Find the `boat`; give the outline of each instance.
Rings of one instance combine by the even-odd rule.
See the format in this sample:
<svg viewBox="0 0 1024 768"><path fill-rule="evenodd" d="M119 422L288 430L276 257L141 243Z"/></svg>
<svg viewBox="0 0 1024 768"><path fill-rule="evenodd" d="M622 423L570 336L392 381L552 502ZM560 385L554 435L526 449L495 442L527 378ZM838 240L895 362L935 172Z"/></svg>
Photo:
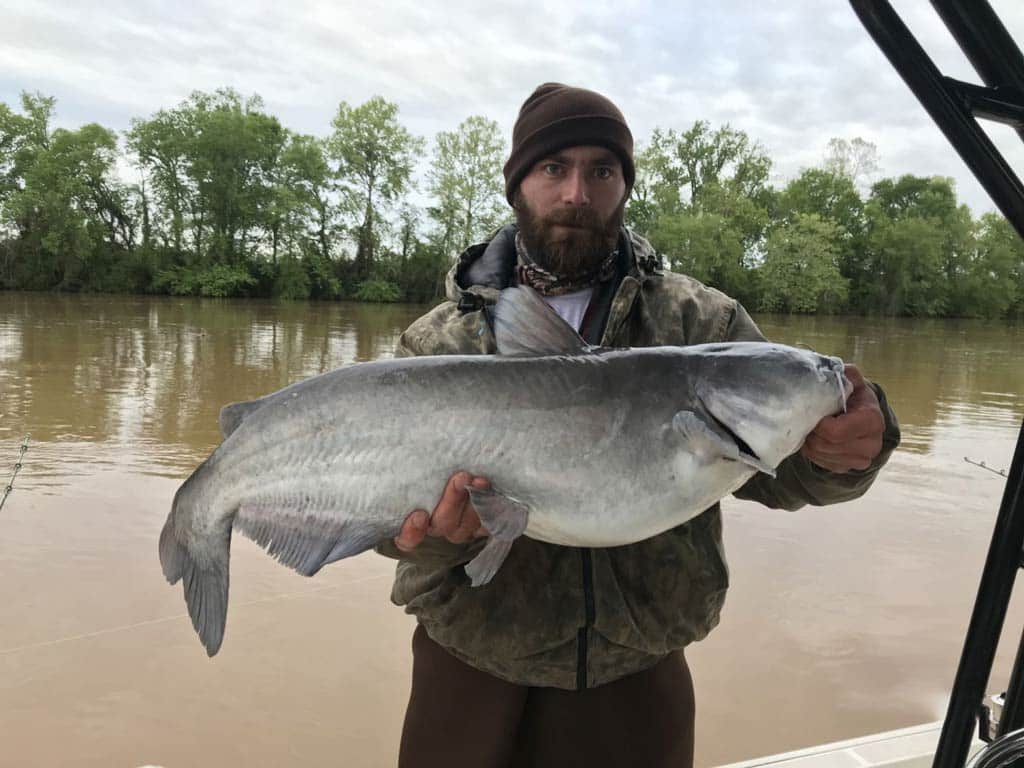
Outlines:
<svg viewBox="0 0 1024 768"><path fill-rule="evenodd" d="M893 768L1001 768L1024 759L1024 635L1005 689L989 697L985 694L1018 569L1024 567L1024 423L1013 456L945 716L942 721L735 763L722 768L866 768L882 765ZM849 0L864 27L1019 235L1024 239L1024 185L978 123L978 119L1007 124L1024 140L1024 55L987 0L931 0L932 6L979 76L981 83L969 83L943 75L887 0Z"/></svg>

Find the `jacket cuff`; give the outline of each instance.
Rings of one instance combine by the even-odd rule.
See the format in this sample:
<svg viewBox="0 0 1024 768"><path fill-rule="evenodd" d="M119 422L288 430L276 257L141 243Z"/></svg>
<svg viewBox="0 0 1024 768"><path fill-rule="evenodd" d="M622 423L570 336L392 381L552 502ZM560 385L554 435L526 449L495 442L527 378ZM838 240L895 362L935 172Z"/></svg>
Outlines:
<svg viewBox="0 0 1024 768"><path fill-rule="evenodd" d="M460 544L453 543L443 538L426 536L414 550L408 552L398 548L392 539L387 539L374 547L375 551L383 556L432 568L453 568L469 562L483 547L488 539L483 538Z"/></svg>

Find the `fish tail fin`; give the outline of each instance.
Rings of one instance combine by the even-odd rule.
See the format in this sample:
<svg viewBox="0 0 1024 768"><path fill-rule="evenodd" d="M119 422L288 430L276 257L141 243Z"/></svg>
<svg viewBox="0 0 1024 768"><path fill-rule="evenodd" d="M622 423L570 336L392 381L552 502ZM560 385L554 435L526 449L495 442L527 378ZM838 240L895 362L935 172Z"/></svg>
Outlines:
<svg viewBox="0 0 1024 768"><path fill-rule="evenodd" d="M216 655L221 645L225 629L228 599L231 524L229 517L226 530L218 532L205 541L201 556L189 549L188 542L179 534L178 509L173 509L161 533L159 545L160 562L165 576L172 585L182 580L184 596L192 623L209 656Z"/></svg>

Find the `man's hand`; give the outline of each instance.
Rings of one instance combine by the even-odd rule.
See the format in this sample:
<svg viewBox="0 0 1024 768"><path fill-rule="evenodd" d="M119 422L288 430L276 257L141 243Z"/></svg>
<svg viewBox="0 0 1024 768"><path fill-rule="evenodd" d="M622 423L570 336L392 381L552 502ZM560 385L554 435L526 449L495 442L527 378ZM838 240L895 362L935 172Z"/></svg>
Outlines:
<svg viewBox="0 0 1024 768"><path fill-rule="evenodd" d="M422 509L414 510L406 519L399 534L394 540L398 549L408 552L418 546L426 535L445 538L452 543L462 543L488 535L470 501L467 485L477 489L485 489L491 486L486 478L471 475L467 472L458 472L449 478L439 502L431 515Z"/></svg>
<svg viewBox="0 0 1024 768"><path fill-rule="evenodd" d="M845 365L845 374L854 387L847 401L846 413L823 418L808 436L800 452L816 465L837 473L866 469L881 450L884 427L884 419L874 390L868 386L859 370L854 365Z"/></svg>

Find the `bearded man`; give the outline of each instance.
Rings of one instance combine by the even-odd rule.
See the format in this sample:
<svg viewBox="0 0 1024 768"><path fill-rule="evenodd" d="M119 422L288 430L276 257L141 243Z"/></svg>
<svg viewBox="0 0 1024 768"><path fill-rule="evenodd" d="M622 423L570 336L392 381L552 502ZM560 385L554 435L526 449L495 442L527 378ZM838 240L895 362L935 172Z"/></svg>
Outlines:
<svg viewBox="0 0 1024 768"><path fill-rule="evenodd" d="M450 478L434 511L413 510L398 537L377 549L399 561L391 599L418 618L413 638L413 681L400 750L400 768L444 766L692 766L695 696L683 649L716 626L728 584L718 504L683 525L632 545L602 549L563 547L520 536L492 582L473 589L462 567L482 549L487 533L469 502L466 487L487 488L487 479L462 472ZM633 138L622 114L609 99L589 90L549 83L539 86L521 107L503 176L517 222L462 253L447 279L448 300L412 324L400 338L397 355L493 353L497 350L487 314L503 287L528 284L591 344L626 347L766 340L737 301L688 277L663 270L650 244L623 225L623 211L634 181ZM778 466L776 479L760 473L734 494L778 509L841 502L863 495L899 440L898 426L881 389L848 365L845 373L854 385L846 413L822 420L800 450ZM622 488L623 508L629 507L629 488Z"/></svg>

